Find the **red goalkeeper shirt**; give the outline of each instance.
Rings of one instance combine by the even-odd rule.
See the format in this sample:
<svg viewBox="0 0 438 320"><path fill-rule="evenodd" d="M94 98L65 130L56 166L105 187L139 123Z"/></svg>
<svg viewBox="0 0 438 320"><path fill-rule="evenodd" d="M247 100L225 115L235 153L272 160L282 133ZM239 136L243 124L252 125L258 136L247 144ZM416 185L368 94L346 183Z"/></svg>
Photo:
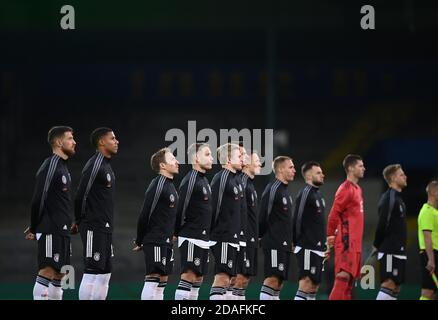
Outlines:
<svg viewBox="0 0 438 320"><path fill-rule="evenodd" d="M336 193L333 206L328 217L327 232L327 236L331 236L336 235L335 242L335 251L341 250L341 252L360 253L362 249L362 244L364 221L362 190L358 185L346 180L339 187Z"/></svg>

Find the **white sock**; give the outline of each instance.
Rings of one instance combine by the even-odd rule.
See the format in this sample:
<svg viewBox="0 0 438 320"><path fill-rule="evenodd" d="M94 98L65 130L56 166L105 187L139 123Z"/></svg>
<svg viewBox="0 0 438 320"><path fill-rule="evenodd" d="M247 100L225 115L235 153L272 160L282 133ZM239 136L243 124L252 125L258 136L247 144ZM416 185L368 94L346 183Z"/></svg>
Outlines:
<svg viewBox="0 0 438 320"><path fill-rule="evenodd" d="M147 277L144 283L144 286L141 295L141 300L154 300L155 293L159 283L159 278L157 277Z"/></svg>
<svg viewBox="0 0 438 320"><path fill-rule="evenodd" d="M224 300L234 300L233 291L233 286L232 288L231 286L227 288L224 296Z"/></svg>
<svg viewBox="0 0 438 320"><path fill-rule="evenodd" d="M299 290L297 290L297 292L295 296L294 300L308 300L308 294L306 292Z"/></svg>
<svg viewBox="0 0 438 320"><path fill-rule="evenodd" d="M393 292L393 291L387 288L381 287L376 299L377 300L397 300L397 294Z"/></svg>
<svg viewBox="0 0 438 320"><path fill-rule="evenodd" d="M189 300L190 298L190 292L192 287L192 283L181 279L175 292L175 300Z"/></svg>
<svg viewBox="0 0 438 320"><path fill-rule="evenodd" d="M189 300L198 300L199 292L200 288L202 284L202 282L194 282L191 289L189 297Z"/></svg>
<svg viewBox="0 0 438 320"><path fill-rule="evenodd" d="M276 290L268 286L264 285L262 285L259 298L261 300L275 300L275 295Z"/></svg>
<svg viewBox="0 0 438 320"><path fill-rule="evenodd" d="M109 282L111 277L111 273L106 273L108 274L100 274L96 275L96 278L94 283L93 294L93 300L106 300L107 295L109 287Z"/></svg>
<svg viewBox="0 0 438 320"><path fill-rule="evenodd" d="M79 289L79 300L93 300L93 291L95 279L97 275L93 274L84 273L83 276Z"/></svg>
<svg viewBox="0 0 438 320"><path fill-rule="evenodd" d="M51 300L62 300L63 293L63 289L61 287L61 280L53 279L50 283L48 289L48 299Z"/></svg>
<svg viewBox="0 0 438 320"><path fill-rule="evenodd" d="M34 300L48 300L48 287L50 283L50 280L42 276L37 275L36 280L33 290L33 296Z"/></svg>
<svg viewBox="0 0 438 320"><path fill-rule="evenodd" d="M159 284L156 288L155 291L155 295L154 300L164 300L164 291L167 284L167 280L166 282L159 282Z"/></svg>
<svg viewBox="0 0 438 320"><path fill-rule="evenodd" d="M307 296L307 300L316 300L316 292L311 292L313 293L308 293Z"/></svg>
<svg viewBox="0 0 438 320"><path fill-rule="evenodd" d="M210 293L209 300L225 300L226 289L222 287L211 287Z"/></svg>
<svg viewBox="0 0 438 320"><path fill-rule="evenodd" d="M232 297L233 295L233 300L245 300L245 289L243 288L233 288Z"/></svg>

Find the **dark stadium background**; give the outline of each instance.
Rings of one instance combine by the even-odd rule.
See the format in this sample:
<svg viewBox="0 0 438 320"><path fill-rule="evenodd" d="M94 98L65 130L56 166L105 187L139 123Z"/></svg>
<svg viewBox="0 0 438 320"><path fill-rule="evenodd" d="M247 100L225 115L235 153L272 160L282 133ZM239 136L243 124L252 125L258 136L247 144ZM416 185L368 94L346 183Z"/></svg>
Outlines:
<svg viewBox="0 0 438 320"><path fill-rule="evenodd" d="M130 1L126 2L100 1L2 1L0 8L0 218L0 299L31 299L36 270L36 244L24 240L23 231L29 222L29 208L36 170L50 151L45 141L48 129L54 125L71 125L75 130L77 154L69 163L74 185L78 182L82 166L93 152L87 138L94 127L107 126L113 128L120 141L119 155L112 162L117 179L114 269L108 299L139 299L144 271L143 255L130 252L145 188L153 176L148 163L151 153L165 145L164 137L167 129L178 128L187 131L187 120L196 120L198 130L205 128L273 128L275 133L275 155L283 154L293 156L297 168L309 159L322 162L327 182L322 189L330 209L334 193L343 176L341 162L346 153L354 152L364 156L367 172L363 183L366 217L364 256L369 253L377 216L376 207L379 195L386 188L380 174L385 165L396 162L402 164L408 176L409 185L404 194L409 213L409 254L407 280L401 291L401 299L417 299L419 295L419 275L416 220L420 207L426 200L425 187L428 181L438 176L437 88L438 57L434 44L437 34L436 7L422 1L264 1ZM373 4L376 11L376 30L360 30L360 7L365 4ZM60 30L60 7L65 4L73 5L76 11L76 30ZM76 282L81 280L81 242L73 236L73 264L77 269ZM292 257L292 281L286 285L282 298L291 299L296 289L295 263ZM259 277L252 281L248 294L250 298L257 298L263 275L260 268ZM325 300L333 274L330 263L319 297ZM356 289L356 298L374 299L377 291ZM303 182L298 173L290 188L295 197ZM262 176L255 181L259 195L270 177ZM201 298L206 299L211 279L210 273L201 290ZM173 296L177 275L172 275L166 297ZM77 299L77 289L65 293L66 299ZM184 165L178 183L187 169ZM218 170L217 165L208 177Z"/></svg>

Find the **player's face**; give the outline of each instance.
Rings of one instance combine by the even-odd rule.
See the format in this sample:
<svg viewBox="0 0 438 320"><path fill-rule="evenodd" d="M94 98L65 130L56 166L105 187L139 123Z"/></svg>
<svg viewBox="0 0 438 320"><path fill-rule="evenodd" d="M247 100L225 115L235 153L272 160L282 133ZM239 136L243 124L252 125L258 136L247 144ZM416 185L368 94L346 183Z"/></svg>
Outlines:
<svg viewBox="0 0 438 320"><path fill-rule="evenodd" d="M234 170L240 170L242 169L243 157L242 153L239 147L231 151L230 162L231 165Z"/></svg>
<svg viewBox="0 0 438 320"><path fill-rule="evenodd" d="M362 160L358 160L354 166L352 168L353 175L357 178L362 178L364 177L365 169L364 164Z"/></svg>
<svg viewBox="0 0 438 320"><path fill-rule="evenodd" d="M179 172L179 162L171 152L166 152L165 156L165 160L166 162L164 165L164 170L173 175L178 174Z"/></svg>
<svg viewBox="0 0 438 320"><path fill-rule="evenodd" d="M106 151L112 155L113 155L117 154L118 150L119 141L117 140L115 135L114 132L109 132L101 138L101 142L102 142L104 147Z"/></svg>
<svg viewBox="0 0 438 320"><path fill-rule="evenodd" d="M253 153L251 157L251 167L253 168L252 172L255 176L256 175L260 174L261 168L261 162L259 156L255 153Z"/></svg>
<svg viewBox="0 0 438 320"><path fill-rule="evenodd" d="M295 176L296 171L295 168L293 161L289 160L287 160L283 162L282 167L282 172L281 172L283 176L286 181L293 181Z"/></svg>
<svg viewBox="0 0 438 320"><path fill-rule="evenodd" d="M73 156L75 153L75 149L76 143L73 136L72 132L65 132L63 136L60 140L61 144L61 148L62 152L66 154L69 157Z"/></svg>
<svg viewBox="0 0 438 320"><path fill-rule="evenodd" d="M212 169L213 159L212 152L211 154L211 149L208 147L204 147L199 150L198 151L196 155L197 159L196 160L199 164L201 168L205 170L209 170Z"/></svg>
<svg viewBox="0 0 438 320"><path fill-rule="evenodd" d="M324 184L324 177L325 177L321 168L322 167L314 166L313 166L311 170L312 183L316 186L320 186Z"/></svg>
<svg viewBox="0 0 438 320"><path fill-rule="evenodd" d="M392 178L392 181L398 186L403 189L404 188L407 186L407 177L402 169L398 169L394 174Z"/></svg>

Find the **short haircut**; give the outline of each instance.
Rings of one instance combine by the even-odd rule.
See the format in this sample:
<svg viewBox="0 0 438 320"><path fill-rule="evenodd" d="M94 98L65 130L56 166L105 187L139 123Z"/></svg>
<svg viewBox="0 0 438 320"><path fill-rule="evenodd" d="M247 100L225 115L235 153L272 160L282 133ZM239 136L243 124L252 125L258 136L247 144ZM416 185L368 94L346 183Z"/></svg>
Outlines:
<svg viewBox="0 0 438 320"><path fill-rule="evenodd" d="M217 151L218 159L220 164L226 164L231 157L231 154L233 150L239 149L239 145L237 144L231 143L227 143L222 145L217 149Z"/></svg>
<svg viewBox="0 0 438 320"><path fill-rule="evenodd" d="M401 169L401 165L399 164L391 164L387 166L386 166L383 171L382 173L385 180L388 184L391 182L392 177L397 171L397 170Z"/></svg>
<svg viewBox="0 0 438 320"><path fill-rule="evenodd" d="M53 126L48 132L48 136L47 140L50 145L53 146L55 140L59 138L62 138L65 133L68 132L74 133L72 132L74 132L72 128L68 126Z"/></svg>
<svg viewBox="0 0 438 320"><path fill-rule="evenodd" d="M187 151L189 164L193 164L192 161L192 159L195 154L202 149L206 147L209 147L209 145L205 143L194 143L189 146Z"/></svg>
<svg viewBox="0 0 438 320"><path fill-rule="evenodd" d="M97 128L91 133L90 138L91 145L97 148L99 140L108 133L113 131L113 130L107 127L99 127L101 128Z"/></svg>
<svg viewBox="0 0 438 320"><path fill-rule="evenodd" d="M304 179L305 177L305 173L310 170L314 167L321 167L321 166L318 162L314 161L307 161L309 162L304 163L301 168L301 172Z"/></svg>
<svg viewBox="0 0 438 320"><path fill-rule="evenodd" d="M428 184L426 188L426 193L427 191L428 195L430 195L435 192L438 188L438 180L434 180L432 181Z"/></svg>
<svg viewBox="0 0 438 320"><path fill-rule="evenodd" d="M343 162L343 166L346 172L348 172L348 168L355 165L358 161L362 161L363 160L361 156L354 154L349 154L344 158Z"/></svg>
<svg viewBox="0 0 438 320"><path fill-rule="evenodd" d="M163 148L159 150L152 155L151 158L150 162L152 170L156 172L157 173L159 173L160 169L160 163L166 163L165 156L166 153L169 152L171 153L171 150L168 148Z"/></svg>
<svg viewBox="0 0 438 320"><path fill-rule="evenodd" d="M292 158L291 158L287 156L277 156L273 161L273 169L276 174L277 171L279 166L283 163L288 160L293 161Z"/></svg>

